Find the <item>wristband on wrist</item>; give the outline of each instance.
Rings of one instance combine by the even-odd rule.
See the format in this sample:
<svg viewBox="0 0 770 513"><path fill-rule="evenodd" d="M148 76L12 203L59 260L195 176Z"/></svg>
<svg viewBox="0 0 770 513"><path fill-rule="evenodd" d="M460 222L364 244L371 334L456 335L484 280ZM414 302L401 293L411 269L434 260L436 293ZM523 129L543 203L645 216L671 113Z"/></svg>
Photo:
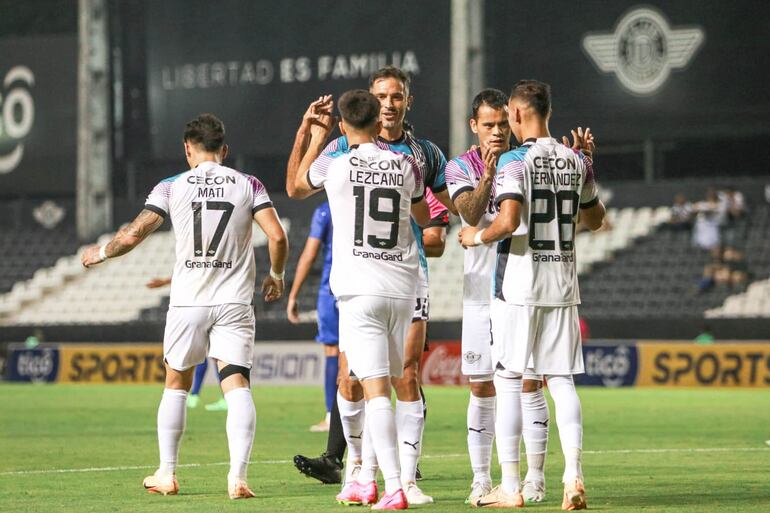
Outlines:
<svg viewBox="0 0 770 513"><path fill-rule="evenodd" d="M484 244L482 240L482 235L485 231L486 230L482 229L475 234L474 239L474 244L476 245L480 245Z"/></svg>
<svg viewBox="0 0 770 513"><path fill-rule="evenodd" d="M108 257L106 254L106 244L99 247L99 256L101 262L105 261Z"/></svg>
<svg viewBox="0 0 770 513"><path fill-rule="evenodd" d="M285 275L285 271L280 273L275 273L271 267L270 272L270 277L276 280L283 281Z"/></svg>

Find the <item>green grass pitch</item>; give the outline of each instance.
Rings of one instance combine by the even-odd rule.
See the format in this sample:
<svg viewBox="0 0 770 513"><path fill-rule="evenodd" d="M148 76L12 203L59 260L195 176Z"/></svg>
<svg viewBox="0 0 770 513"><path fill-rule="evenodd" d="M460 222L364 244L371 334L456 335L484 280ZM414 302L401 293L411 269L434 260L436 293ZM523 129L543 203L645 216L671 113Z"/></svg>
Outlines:
<svg viewBox="0 0 770 513"><path fill-rule="evenodd" d="M298 452L316 456L325 446L325 434L310 434L307 427L319 419L322 407L321 389L303 387L259 388L254 391L257 408L258 425L249 480L258 498L246 501L229 501L226 494L227 453L224 429L225 413L206 412L202 407L189 412L180 458L180 496L165 497L146 494L141 487L142 478L153 471L157 461L155 414L161 391L160 386L118 385L33 386L3 384L0 393L0 513L45 512L297 512L346 511L332 500L339 487L320 484L299 474L289 461ZM770 394L767 390L645 389L580 389L584 416L584 467L590 510L606 512L770 512L770 448L764 442L770 438ZM419 508L439 512L469 511L463 503L471 477L465 446L465 412L468 394L467 389L428 387L429 411L421 466L426 477L421 486L437 503ZM545 502L525 509L544 512L560 510L562 461L554 421L546 467L548 494ZM216 400L218 391L205 388L202 402Z"/></svg>

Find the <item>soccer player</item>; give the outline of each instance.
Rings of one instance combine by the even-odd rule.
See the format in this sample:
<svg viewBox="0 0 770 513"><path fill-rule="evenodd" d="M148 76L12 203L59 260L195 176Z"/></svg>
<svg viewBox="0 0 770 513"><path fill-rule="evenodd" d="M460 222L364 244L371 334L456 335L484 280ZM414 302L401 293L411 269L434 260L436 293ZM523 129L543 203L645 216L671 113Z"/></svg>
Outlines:
<svg viewBox="0 0 770 513"><path fill-rule="evenodd" d="M462 229L460 239L465 248L499 241L491 311L493 365L496 370L494 381L497 394L497 444L502 473L502 484L474 502L476 507L521 507L524 503L520 488L519 447L522 430L521 404L522 376L528 367L545 376L555 404L557 424L565 460L563 510L586 509L586 501L581 464L582 440L582 415L572 376L584 372L577 309L580 302L575 262L574 235L578 217L591 231L600 228L606 209L599 199L591 159L577 150L565 146L550 136L548 125L551 114L550 86L541 82L525 79L514 86L508 104L509 125L521 146L502 155L497 163L496 198L499 214L488 228L467 227ZM575 139L588 137L579 128Z"/></svg>
<svg viewBox="0 0 770 513"><path fill-rule="evenodd" d="M288 297L287 314L289 321L295 324L300 322L299 316L298 295L311 270L319 251L323 251L323 269L317 297L317 317L318 333L315 340L324 345L325 357L325 381L324 385L326 412L325 419L309 428L311 432L325 432L329 430L330 418L337 390L338 358L339 354L338 347L339 336L338 331L339 314L336 299L331 292L329 281L332 259L332 243L333 229L330 210L328 202L323 202L313 213L309 235L302 253L299 259L293 283Z"/></svg>
<svg viewBox="0 0 770 513"><path fill-rule="evenodd" d="M464 257L463 318L462 327L462 373L469 377L471 392L467 414L467 442L474 475L467 504L492 491L490 469L495 428L495 404L494 371L491 354L490 314L491 286L495 266L495 248L489 244L466 249ZM450 161L446 168L446 180L453 201L459 212L464 226L489 227L497 214L494 203L496 166L499 156L510 149L511 130L508 121L507 94L495 89L484 89L473 99L470 126L478 138L478 146ZM544 396L542 376L527 373L523 382L522 405L523 433L528 463L527 476L522 486L525 500L536 502L542 501L545 493L545 483L543 470L547 443L549 414L546 400Z"/></svg>
<svg viewBox="0 0 770 513"><path fill-rule="evenodd" d="M265 301L276 301L283 293L283 276L288 248L286 233L262 183L256 178L223 166L228 149L224 142L225 130L221 121L211 114L202 114L187 124L183 140L189 170L162 181L152 190L141 213L128 226L121 228L108 244L87 248L81 257L84 266L89 267L130 252L170 216L176 239L176 261L172 278L170 303L164 336L165 388L158 410L157 420L160 466L156 472L144 480L144 487L151 493L176 494L179 489L176 474L178 451L186 420L186 398L192 382L194 367L208 356L216 359L223 393L228 405L226 428L230 457L228 492L231 499L255 497L247 484L247 469L253 442L256 420L254 403L249 386L250 369L252 364L255 322L252 304L256 271L251 238L254 219L268 238L271 271L261 284Z"/></svg>
<svg viewBox="0 0 770 513"><path fill-rule="evenodd" d="M409 214L420 225L428 224L430 218L420 171L413 157L381 147L375 142L380 128L380 103L369 91L357 90L345 93L338 102L342 120L339 128L346 137L346 146L329 151L322 148L332 129L330 97L322 97L319 104L311 105L317 116L310 128L310 140L289 193L291 197L304 198L324 187L328 196L335 232L333 240L333 258L330 284L337 298L340 312L340 350L345 353L348 369L362 384L365 401L365 428L357 436L365 436L364 451L372 449L385 480L385 493L373 509L408 509L408 504L401 481L396 432L396 421L390 401L391 377L400 377L404 372L404 344L414 308L415 284L419 266L417 245ZM352 503L371 503L377 499L377 486L373 476L362 473L337 498ZM292 169L287 169L287 182L291 181Z"/></svg>
<svg viewBox="0 0 770 513"><path fill-rule="evenodd" d="M414 318L407 337L403 377L393 381L397 397L396 408L402 475L407 495L411 504L424 504L433 502L431 497L424 494L416 484L417 465L421 449L425 417L424 404L419 382L419 365L425 346L429 308L428 287L428 267L425 258L443 254L447 215L434 208L434 223L422 230L413 223L412 227L420 248L420 276ZM369 89L381 103L380 116L381 126L377 140L379 145L412 156L420 168L426 188L431 190L440 204L453 213L457 213L446 187L445 172L446 160L440 149L433 143L425 139L417 139L404 128L405 116L415 100L411 94L409 76L397 67L387 66L370 75ZM337 402L345 438L341 441L335 430L334 411L326 452L318 458L307 458L301 455L295 456L295 465L303 472L324 482L336 482L346 441L353 454L348 454L348 461L357 459L362 440L356 436L361 431L363 402L346 381L348 377L344 372L342 355L340 363L341 372ZM299 129L288 167L287 191L291 194L293 172L296 173L299 151L306 142L306 128L312 119L307 114ZM344 135L330 142L325 151L330 152L347 149L349 143ZM348 474L355 470L349 465Z"/></svg>

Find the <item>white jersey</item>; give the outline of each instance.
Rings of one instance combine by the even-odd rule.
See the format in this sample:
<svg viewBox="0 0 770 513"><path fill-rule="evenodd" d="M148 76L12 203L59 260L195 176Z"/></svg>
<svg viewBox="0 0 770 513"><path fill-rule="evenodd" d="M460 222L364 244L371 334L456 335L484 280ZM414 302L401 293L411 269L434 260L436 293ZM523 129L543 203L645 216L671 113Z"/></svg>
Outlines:
<svg viewBox="0 0 770 513"><path fill-rule="evenodd" d="M310 187L326 189L335 231L332 246L331 291L336 296L370 295L414 299L418 274L418 248L410 222L411 204L423 199L424 189L421 174L411 156L380 148L374 142L322 153L312 164L307 177Z"/></svg>
<svg viewBox="0 0 770 513"><path fill-rule="evenodd" d="M464 253L464 272L463 303L468 304L489 304L492 296L492 278L494 273L496 249L494 245L480 245L467 249ZM474 191L484 173L485 165L478 150L471 150L453 159L447 164L445 172L449 193L453 201L462 193ZM476 226L481 229L488 227L494 220L496 216L495 202L495 183L493 182L490 191L490 196L482 216ZM461 216L462 226L469 226L467 222Z"/></svg>
<svg viewBox="0 0 770 513"><path fill-rule="evenodd" d="M578 305L580 301L575 260L574 237L579 208L588 208L599 202L591 160L579 152L573 150L555 139L549 138L529 139L520 147L502 155L498 162L496 203L509 199L521 202L520 221L526 235L513 236L498 243L498 254L494 285L495 297L514 305L557 306Z"/></svg>
<svg viewBox="0 0 770 513"><path fill-rule="evenodd" d="M171 285L170 306L212 306L229 303L251 305L253 297L256 273L252 241L252 225L254 213L261 209L273 207L264 185L256 178L212 162L203 162L195 168L160 182L148 196L145 207L165 217L170 216L176 239L176 259Z"/></svg>

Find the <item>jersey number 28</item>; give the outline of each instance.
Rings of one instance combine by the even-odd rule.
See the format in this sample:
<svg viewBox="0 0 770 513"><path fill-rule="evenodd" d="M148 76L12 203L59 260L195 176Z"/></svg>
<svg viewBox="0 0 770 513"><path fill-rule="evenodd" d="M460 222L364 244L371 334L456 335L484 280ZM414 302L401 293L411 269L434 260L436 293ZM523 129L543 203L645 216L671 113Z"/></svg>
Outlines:
<svg viewBox="0 0 770 513"><path fill-rule="evenodd" d="M531 208L529 226L529 244L531 249L538 250L555 250L555 241L547 239L536 239L535 233L537 224L550 224L556 217L558 221L558 232L559 246L562 251L574 250L574 237L575 227L574 218L578 211L579 203L579 195L573 190L561 190L555 193L547 189L533 189L531 197ZM545 200L545 212L535 212L534 207L536 200ZM571 210L566 210L563 206L566 201L571 201ZM569 234L563 234L563 229L565 225Z"/></svg>

